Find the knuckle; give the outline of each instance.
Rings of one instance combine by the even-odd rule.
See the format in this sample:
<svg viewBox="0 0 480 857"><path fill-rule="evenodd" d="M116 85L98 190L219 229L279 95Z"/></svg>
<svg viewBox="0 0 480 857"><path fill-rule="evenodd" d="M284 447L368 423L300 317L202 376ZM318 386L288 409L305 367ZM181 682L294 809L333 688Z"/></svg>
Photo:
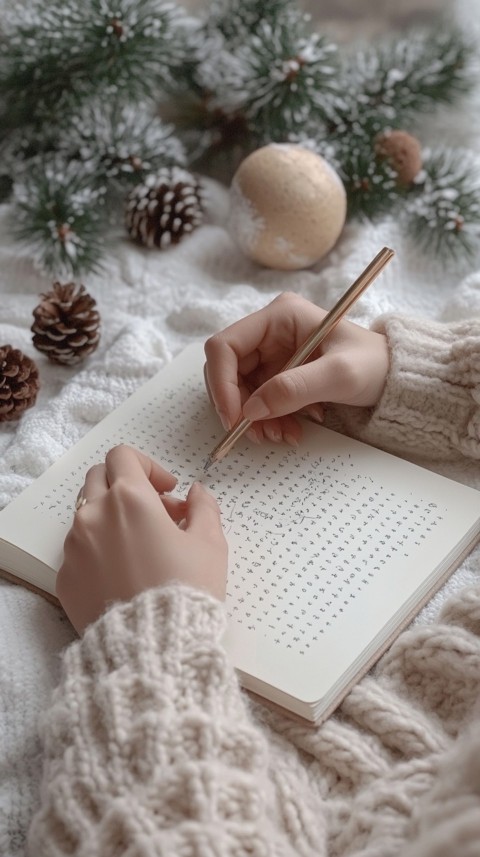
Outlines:
<svg viewBox="0 0 480 857"><path fill-rule="evenodd" d="M119 457L124 455L125 451L131 449L126 443L121 443L111 448L107 453L105 457L106 464L111 464L115 462Z"/></svg>
<svg viewBox="0 0 480 857"><path fill-rule="evenodd" d="M284 291L274 299L273 303L277 302L282 305L282 308L284 312L287 308L295 315L307 306L313 306L304 297L292 291Z"/></svg>
<svg viewBox="0 0 480 857"><path fill-rule="evenodd" d="M86 478L90 476L94 475L99 471L103 469L104 465L100 464L95 464L89 468L86 474Z"/></svg>
<svg viewBox="0 0 480 857"><path fill-rule="evenodd" d="M223 350L225 342L224 336L222 332L215 334L206 340L204 346L204 350L207 360L207 362L216 358Z"/></svg>
<svg viewBox="0 0 480 857"><path fill-rule="evenodd" d="M114 463L117 456L119 447L117 446L112 448L106 453L105 458L105 462L107 466L111 466Z"/></svg>
<svg viewBox="0 0 480 857"><path fill-rule="evenodd" d="M64 544L65 550L76 547L75 546L80 539L83 539L90 528L90 523L87 522L89 517L86 513L86 509L82 509L82 514L76 513L74 519L72 526L65 540Z"/></svg>
<svg viewBox="0 0 480 857"><path fill-rule="evenodd" d="M293 292L287 290L278 295L274 300L273 303L290 303L298 300L298 296Z"/></svg>
<svg viewBox="0 0 480 857"><path fill-rule="evenodd" d="M280 374L273 382L275 398L282 403L287 403L305 397L307 390L307 385L303 373L299 372L291 373L288 372Z"/></svg>
<svg viewBox="0 0 480 857"><path fill-rule="evenodd" d="M116 505L125 505L136 499L138 495L138 490L126 476L118 476L109 490L106 496L110 502Z"/></svg>
<svg viewBox="0 0 480 857"><path fill-rule="evenodd" d="M343 353L338 353L335 357L333 368L334 375L337 382L342 384L342 387L348 388L350 391L356 389L361 381L361 377L362 375L360 366L347 355Z"/></svg>

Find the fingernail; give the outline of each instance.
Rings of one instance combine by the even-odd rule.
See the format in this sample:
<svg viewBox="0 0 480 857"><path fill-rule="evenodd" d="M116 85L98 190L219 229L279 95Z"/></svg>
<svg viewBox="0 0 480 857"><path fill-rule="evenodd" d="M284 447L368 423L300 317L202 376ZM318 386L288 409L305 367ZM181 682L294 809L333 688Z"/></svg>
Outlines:
<svg viewBox="0 0 480 857"><path fill-rule="evenodd" d="M225 430L225 431L229 431L231 427L231 423L227 415L223 412L219 411L218 415L221 421L222 425Z"/></svg>
<svg viewBox="0 0 480 857"><path fill-rule="evenodd" d="M284 439L286 443L287 443L294 448L298 448L299 444L296 438L292 435L288 433L284 435Z"/></svg>
<svg viewBox="0 0 480 857"><path fill-rule="evenodd" d="M243 407L243 415L245 417L253 422L264 418L271 413L265 403L258 397L253 397L248 400Z"/></svg>
<svg viewBox="0 0 480 857"><path fill-rule="evenodd" d="M278 429L276 429L267 422L263 426L263 430L265 435L273 442L277 443L282 440L282 436Z"/></svg>
<svg viewBox="0 0 480 857"><path fill-rule="evenodd" d="M306 410L308 415L310 419L319 424L322 424L324 420L324 412L322 406L318 405L310 405Z"/></svg>
<svg viewBox="0 0 480 857"><path fill-rule="evenodd" d="M246 433L246 435L249 439L257 444L260 444L260 440L255 430L253 429L248 429Z"/></svg>

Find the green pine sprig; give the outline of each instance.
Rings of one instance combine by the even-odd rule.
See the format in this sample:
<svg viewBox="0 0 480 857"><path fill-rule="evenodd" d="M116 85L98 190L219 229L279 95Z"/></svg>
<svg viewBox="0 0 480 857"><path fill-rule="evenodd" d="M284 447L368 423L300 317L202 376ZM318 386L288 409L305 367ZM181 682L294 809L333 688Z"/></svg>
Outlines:
<svg viewBox="0 0 480 857"><path fill-rule="evenodd" d="M15 185L13 211L14 232L16 237L27 246L39 268L51 275L60 277L71 273L81 274L97 269L104 249L102 236L106 213L104 202L106 188L99 185L94 176L85 172L81 163L76 161L66 162L56 155L49 159L36 159L24 176L22 182Z"/></svg>
<svg viewBox="0 0 480 857"><path fill-rule="evenodd" d="M86 174L96 175L100 184L106 185L108 189L126 190L129 186L143 181L148 174L158 171L162 167L175 165L184 166L186 158L184 148L175 133L172 125L168 125L156 116L152 105L117 104L105 105L100 101L93 101L86 104L59 133L58 149L68 161L74 159L82 163Z"/></svg>
<svg viewBox="0 0 480 857"><path fill-rule="evenodd" d="M178 5L158 0L77 0L38 0L32 8L23 10L20 20L4 33L0 41L0 103L3 107L0 124L4 131L23 126L55 121L78 110L79 106L94 95L100 95L107 100L119 92L125 100L132 101L151 96L153 87L162 85L170 76L170 67L183 55L184 21Z"/></svg>
<svg viewBox="0 0 480 857"><path fill-rule="evenodd" d="M348 218L357 217L365 217L374 219L385 214L390 213L401 197L405 195L405 190L399 186L396 172L386 160L379 160L372 149L368 144L362 145L363 141L354 139L351 147L345 145L342 150L337 149L337 158L339 162L338 171L343 180L347 195L347 214Z"/></svg>
<svg viewBox="0 0 480 857"><path fill-rule="evenodd" d="M207 106L211 113L218 111L224 116L244 117L248 131L257 144L274 140L281 141L314 116L318 122L330 114L330 101L342 97L338 80L339 67L336 44L312 30L310 18L290 7L283 16L259 21L253 34L249 34L241 44L225 40L222 49L201 64L197 76L208 99Z"/></svg>
<svg viewBox="0 0 480 857"><path fill-rule="evenodd" d="M443 150L426 153L423 169L405 206L404 215L408 229L414 240L422 250L432 252L443 260L450 259L457 262L462 258L473 258L478 252L480 244L480 171L478 163L475 163L469 153L461 150Z"/></svg>
<svg viewBox="0 0 480 857"><path fill-rule="evenodd" d="M257 32L258 28L267 20L272 26L290 16L293 6L290 0L264 0L260 3L256 0L212 0L205 21L205 27L207 34L220 33L232 48L240 46Z"/></svg>
<svg viewBox="0 0 480 857"><path fill-rule="evenodd" d="M346 64L344 72L344 103L336 102L329 129L329 133L342 134L358 130L371 139L382 130L393 127L402 127L422 112L430 111L438 104L450 103L467 92L472 83L472 59L474 55L473 47L455 26L427 31L414 31L394 40L389 40L356 52Z"/></svg>

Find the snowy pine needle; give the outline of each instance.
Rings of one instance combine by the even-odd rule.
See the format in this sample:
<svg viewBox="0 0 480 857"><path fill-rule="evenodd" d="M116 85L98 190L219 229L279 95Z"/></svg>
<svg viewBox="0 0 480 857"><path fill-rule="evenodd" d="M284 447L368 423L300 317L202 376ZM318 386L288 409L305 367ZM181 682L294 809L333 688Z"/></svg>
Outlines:
<svg viewBox="0 0 480 857"><path fill-rule="evenodd" d="M445 150L426 154L423 173L417 185L416 193L410 197L405 209L405 216L410 231L417 244L425 250L432 251L441 258L457 260L462 256L471 256L478 250L480 237L480 169L477 161L476 165L469 153L461 150Z"/></svg>
<svg viewBox="0 0 480 857"><path fill-rule="evenodd" d="M120 186L140 182L146 175L166 166L185 164L185 152L171 125L166 125L146 106L129 104L119 107L114 104L106 106L101 102L93 102L84 106L77 115L73 116L59 139L58 148L68 158L76 158L84 164L85 173L97 174L102 181L114 182Z"/></svg>
<svg viewBox="0 0 480 857"><path fill-rule="evenodd" d="M259 22L254 33L248 35L241 45L233 46L227 41L219 55L210 56L200 67L198 75L203 87L212 94L210 104L213 109L219 109L228 115L241 113L246 119L252 133L258 141L285 140L286 135L300 127L314 114L320 121L331 114L330 102L334 99L342 100L338 82L337 47L317 33L308 33L310 21L308 16L290 11L284 17L274 22L263 20Z"/></svg>
<svg viewBox="0 0 480 857"><path fill-rule="evenodd" d="M105 217L104 205L105 187L93 186L92 177L86 174L80 162L64 162L57 156L48 161L38 160L21 183L15 186L13 215L15 222L14 230L17 237L27 245L38 267L54 277L88 272L96 268L102 253L103 245L100 235L102 223Z"/></svg>
<svg viewBox="0 0 480 857"><path fill-rule="evenodd" d="M0 57L2 72L0 78L0 95L4 101L2 124L5 128L31 123L40 123L76 110L79 104L96 93L108 100L117 93L131 101L151 95L152 84L160 85L170 78L170 68L183 54L182 14L176 3L157 0L38 0L32 6L19 10L19 21L9 23L12 29L3 35Z"/></svg>
<svg viewBox="0 0 480 857"><path fill-rule="evenodd" d="M345 66L345 110L341 105L333 119L333 124L337 133L353 129L357 126L372 135L386 127L398 127L421 111L430 110L438 103L449 103L468 90L472 82L471 65L473 50L459 31L453 26L446 30L416 31L395 41L391 40L356 52Z"/></svg>

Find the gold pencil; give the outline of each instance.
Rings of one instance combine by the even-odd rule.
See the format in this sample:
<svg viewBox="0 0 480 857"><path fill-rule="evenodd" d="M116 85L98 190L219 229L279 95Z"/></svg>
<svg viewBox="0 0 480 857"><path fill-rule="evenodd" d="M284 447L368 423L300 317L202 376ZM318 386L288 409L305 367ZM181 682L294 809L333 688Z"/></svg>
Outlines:
<svg viewBox="0 0 480 857"><path fill-rule="evenodd" d="M321 323L298 349L282 369L282 371L299 366L304 363L317 347L331 332L348 311L353 304L375 279L394 255L394 250L384 247L374 258L355 281L326 315ZM210 454L207 459L204 467L205 471L214 463L223 459L236 442L248 429L253 422L245 418L240 418L236 425L228 432Z"/></svg>

